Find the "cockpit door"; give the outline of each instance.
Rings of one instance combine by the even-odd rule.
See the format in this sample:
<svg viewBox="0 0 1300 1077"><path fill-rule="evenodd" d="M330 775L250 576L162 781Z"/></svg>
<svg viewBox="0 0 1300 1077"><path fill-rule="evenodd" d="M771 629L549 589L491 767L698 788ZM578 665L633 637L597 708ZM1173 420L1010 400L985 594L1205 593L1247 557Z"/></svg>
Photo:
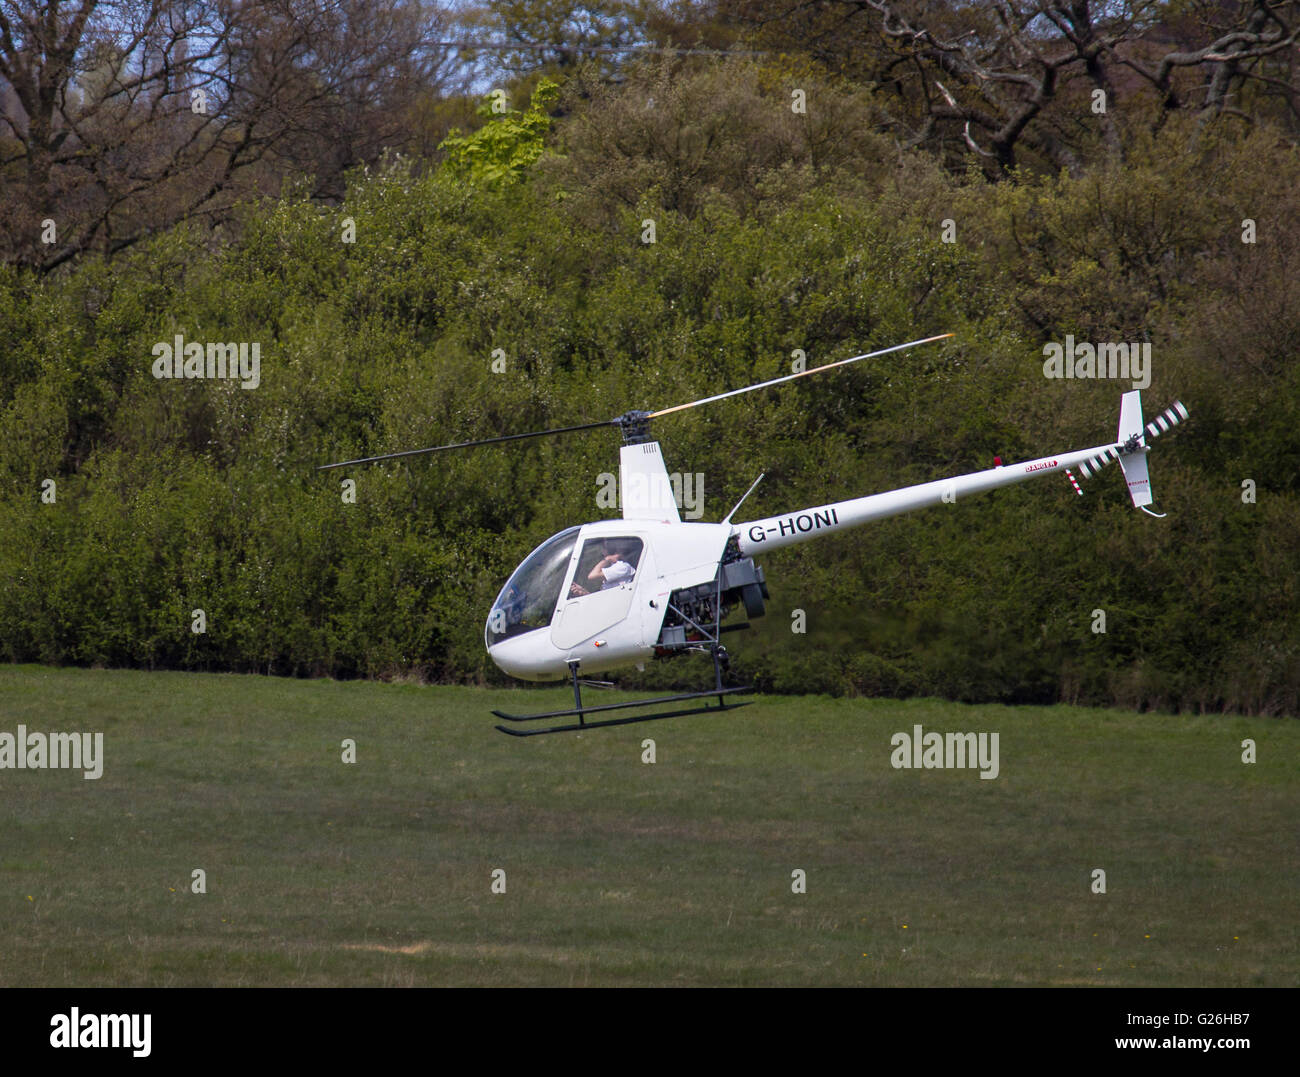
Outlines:
<svg viewBox="0 0 1300 1077"><path fill-rule="evenodd" d="M558 649L567 650L617 625L628 617L637 586L643 575L650 572L649 553L641 538L626 536L589 538L579 551L572 573L566 582L566 591L552 629L552 642Z"/></svg>

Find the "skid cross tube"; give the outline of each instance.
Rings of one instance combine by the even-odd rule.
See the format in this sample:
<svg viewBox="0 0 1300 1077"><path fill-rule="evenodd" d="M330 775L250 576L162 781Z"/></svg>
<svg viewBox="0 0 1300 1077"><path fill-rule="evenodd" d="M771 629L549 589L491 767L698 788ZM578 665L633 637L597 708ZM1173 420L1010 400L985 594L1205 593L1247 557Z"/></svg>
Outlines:
<svg viewBox="0 0 1300 1077"><path fill-rule="evenodd" d="M580 682L578 676L579 661L573 660L568 663L575 699L575 706L579 719L579 723L582 724L584 720L582 703Z"/></svg>

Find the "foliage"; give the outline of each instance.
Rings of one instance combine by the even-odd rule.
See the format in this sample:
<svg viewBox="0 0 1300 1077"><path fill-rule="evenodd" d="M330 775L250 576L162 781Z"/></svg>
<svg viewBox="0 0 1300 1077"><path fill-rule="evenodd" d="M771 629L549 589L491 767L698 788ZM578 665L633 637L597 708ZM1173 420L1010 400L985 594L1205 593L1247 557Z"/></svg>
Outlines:
<svg viewBox="0 0 1300 1077"><path fill-rule="evenodd" d="M465 135L455 128L439 146L447 155L443 165L452 175L476 184L495 185L521 180L543 152L545 136L552 123L548 111L559 96L559 86L554 82L544 78L532 92L529 110L497 109L496 102L504 98L504 91L496 91L502 98L490 98L481 105L477 114L488 121L475 132Z"/></svg>
<svg viewBox="0 0 1300 1077"><path fill-rule="evenodd" d="M599 474L616 469L617 447L599 433L371 468L316 472L322 462L610 417L634 407L664 406L787 373L796 348L813 364L936 332L956 333L950 346L880 360L665 419L656 429L671 469L704 475L706 519L719 519L761 471L768 476L744 510L755 517L856 496L1109 438L1124 382L1045 380L1041 347L1064 338L1151 341L1154 359L1148 413L1181 396L1193 421L1153 447L1152 478L1166 521L1133 513L1112 469L1074 496L1063 479L1031 483L776 553L764 560L772 596L767 617L733 647L739 674L771 690L1286 713L1300 711L1300 443L1299 162L1267 132L1207 135L1190 156L1177 117L1130 162L1107 161L1082 176L955 178L918 151L901 151L870 132L819 157L795 116L780 67L646 69L620 91L567 95L549 156L539 158L549 99L490 122L438 171L401 161L354 173L345 200L324 210L301 189L246 207L227 228L165 230L112 262L80 261L61 275L0 270L0 659L14 661L501 682L482 649L483 617L509 571L550 533L601 515ZM175 339L260 345L261 383L154 378L154 348ZM871 99L805 73L812 100L838 101L845 131L869 124ZM717 92L744 122L712 125L707 153L687 146L691 113ZM687 662L651 668L643 682L694 684L701 669ZM748 140L763 123L790 148L794 164ZM1242 243L1244 217L1258 222L1258 242ZM1107 633L1093 633L1093 609L1107 610ZM805 611L808 633L791 633L793 610Z"/></svg>

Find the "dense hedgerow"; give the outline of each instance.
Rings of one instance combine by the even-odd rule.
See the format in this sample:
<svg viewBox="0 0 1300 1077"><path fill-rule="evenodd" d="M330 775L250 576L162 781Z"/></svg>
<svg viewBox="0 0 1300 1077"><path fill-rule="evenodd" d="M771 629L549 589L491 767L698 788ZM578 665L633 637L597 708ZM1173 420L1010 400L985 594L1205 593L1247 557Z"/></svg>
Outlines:
<svg viewBox="0 0 1300 1077"><path fill-rule="evenodd" d="M1264 134L1206 139L1189 155L1174 130L1128 162L1075 177L957 178L875 136L829 153L826 133L792 128L779 90L739 68L724 90L750 121L712 130L716 152L695 162L678 135L709 84L682 83L654 123L629 120L628 99L613 91L568 99L548 152L521 181L475 184L473 174L394 165L355 177L343 204L324 210L300 193L246 208L237 226L214 234L181 226L117 258L44 279L0 269L0 658L16 661L479 681L500 679L482 649L482 625L497 588L529 549L562 527L609 514L596 506L599 473L616 470L618 441L605 432L334 473L314 470L329 460L612 417L630 408L662 407L788 372L795 348L814 364L941 331L955 340L664 419L656 428L671 470L703 474L706 519L719 519L761 470L768 475L744 511L755 516L842 499L1111 438L1125 381L1051 381L1042 376L1043 343L1064 338L1152 342L1148 412L1182 398L1193 421L1154 444L1150 469L1163 521L1133 511L1114 470L1088 482L1082 499L1058 476L775 553L764 560L772 595L767 618L733 645L739 672L765 689L1296 713L1300 706L1300 365L1300 162ZM154 345L183 340L259 343L260 384L154 378ZM739 143L767 116L785 159L757 158ZM871 101L842 94L845 130L870 130ZM688 683L699 670L683 662L645 676ZM1257 243L1242 243L1242 219L1257 221ZM791 633L793 610L804 610L808 632ZM941 242L942 221L954 221L957 243ZM1093 633L1094 609L1106 610L1106 633Z"/></svg>

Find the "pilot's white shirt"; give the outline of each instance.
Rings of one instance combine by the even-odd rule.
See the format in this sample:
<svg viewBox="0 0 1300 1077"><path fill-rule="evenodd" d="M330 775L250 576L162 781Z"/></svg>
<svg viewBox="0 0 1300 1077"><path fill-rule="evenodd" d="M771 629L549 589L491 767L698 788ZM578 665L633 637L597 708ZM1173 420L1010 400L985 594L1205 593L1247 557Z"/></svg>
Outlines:
<svg viewBox="0 0 1300 1077"><path fill-rule="evenodd" d="M603 570L604 581L602 585L602 590L611 588L631 579L635 570L630 564L620 559Z"/></svg>

